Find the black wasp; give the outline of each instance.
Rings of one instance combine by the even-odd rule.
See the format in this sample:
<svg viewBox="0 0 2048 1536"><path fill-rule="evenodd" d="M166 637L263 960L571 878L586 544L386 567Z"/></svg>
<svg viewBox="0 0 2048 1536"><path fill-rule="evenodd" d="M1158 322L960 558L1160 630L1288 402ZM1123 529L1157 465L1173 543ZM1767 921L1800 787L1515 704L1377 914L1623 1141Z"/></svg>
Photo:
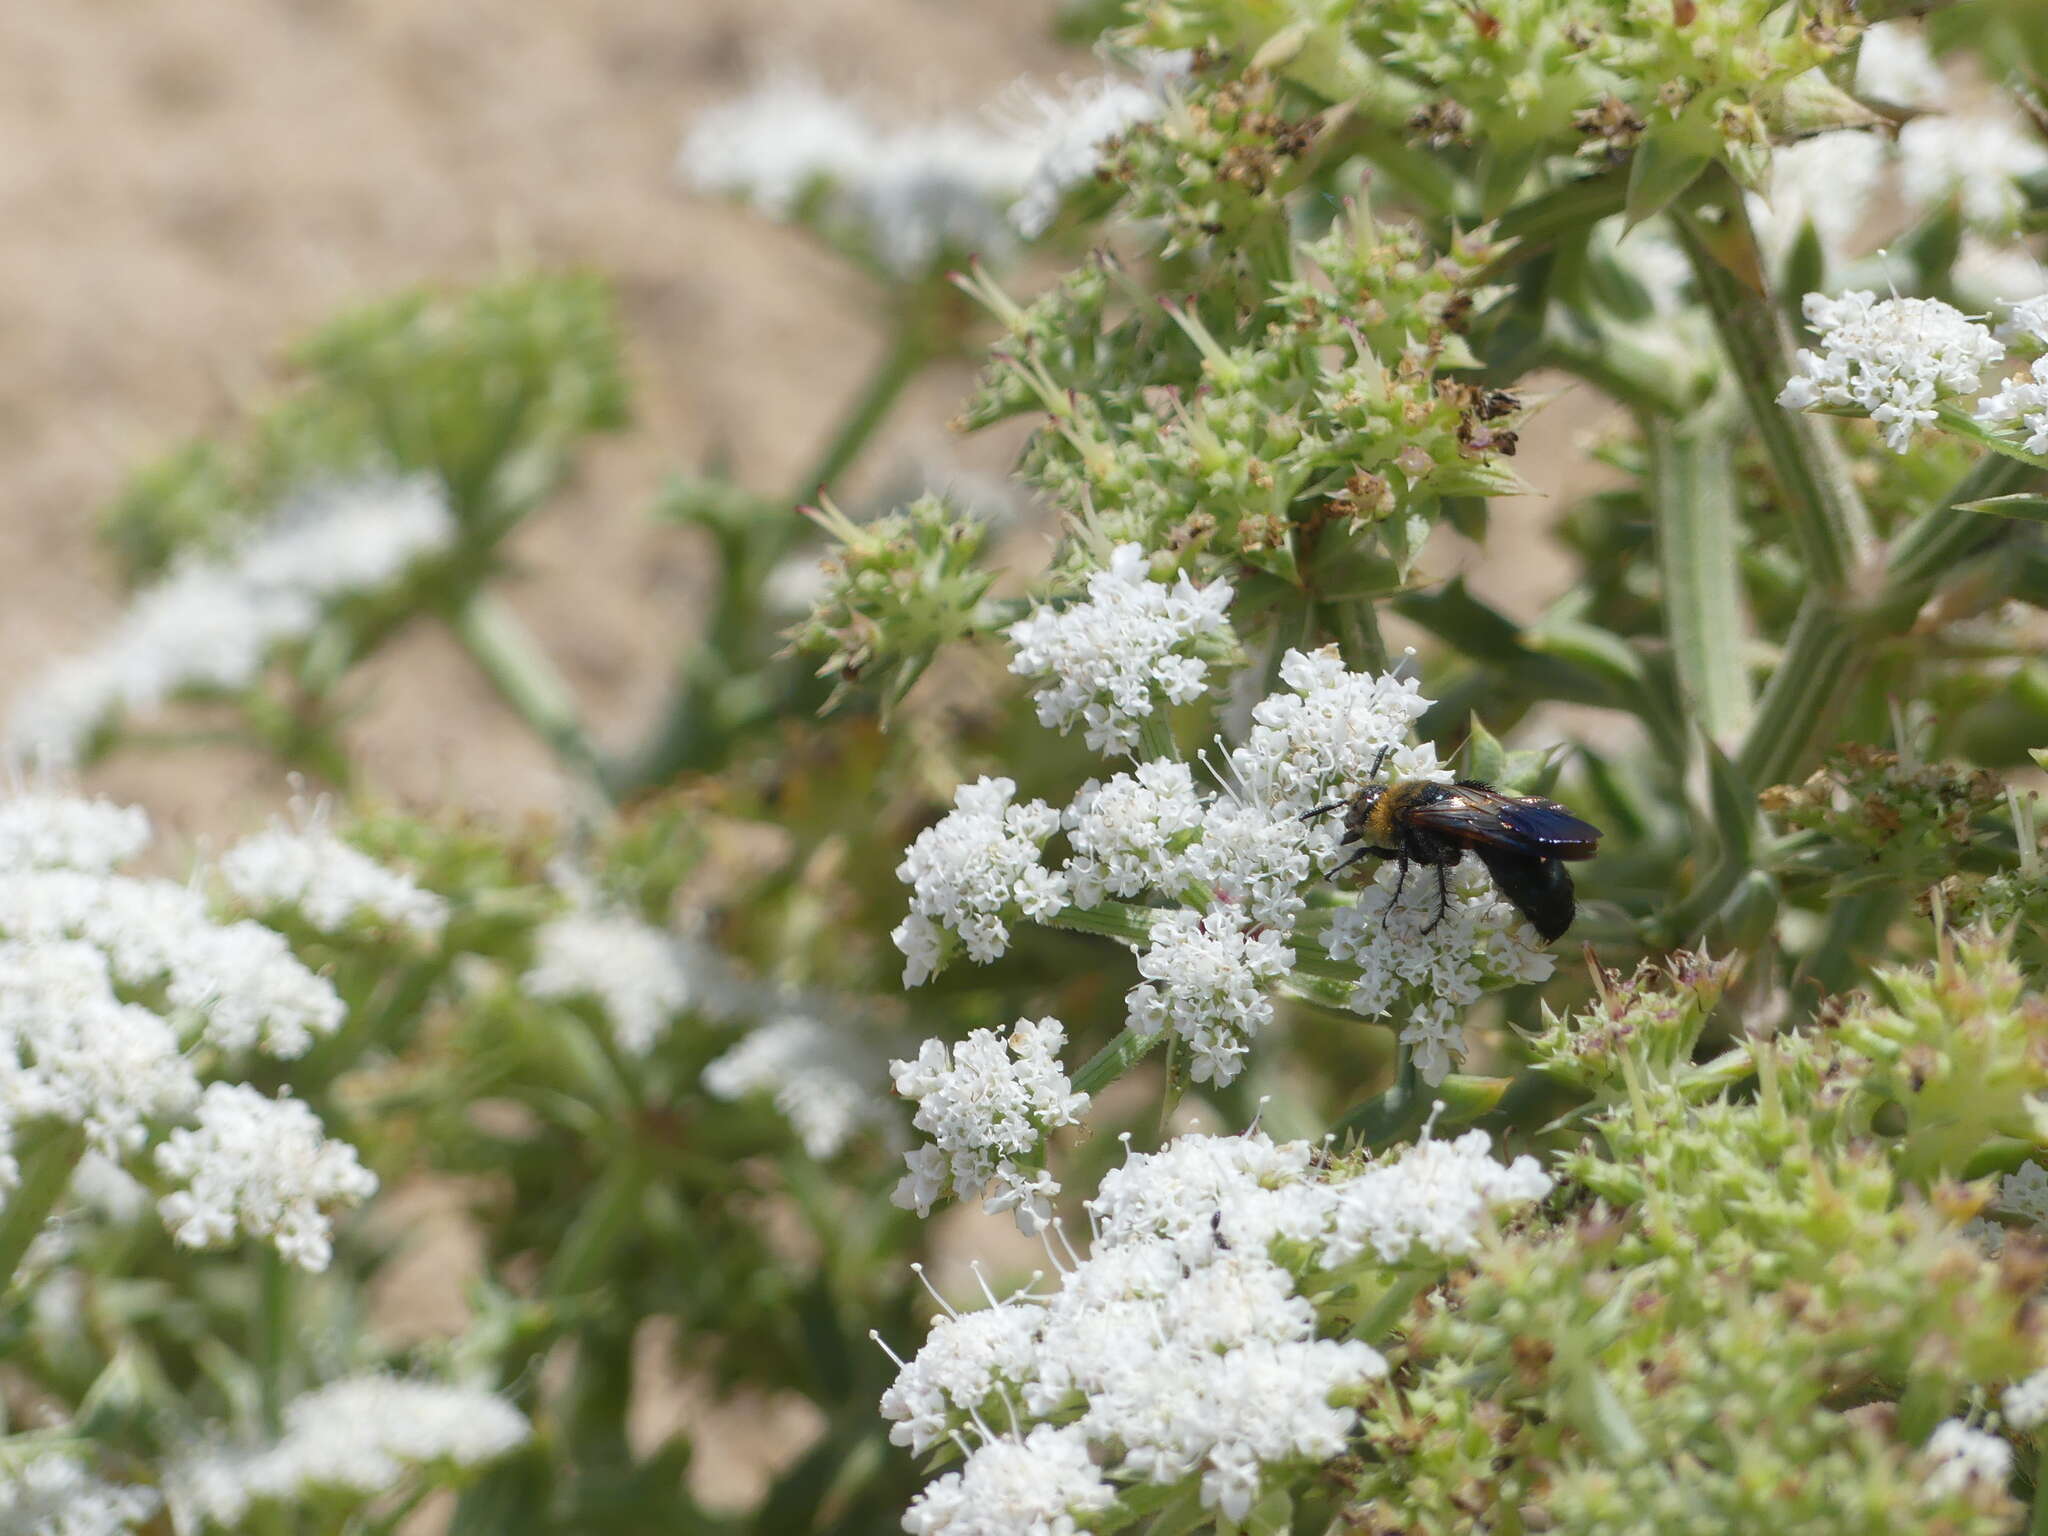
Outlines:
<svg viewBox="0 0 2048 1536"><path fill-rule="evenodd" d="M1346 808L1342 845L1361 845L1332 875L1369 855L1398 860L1400 872L1393 899L1398 900L1411 863L1436 868L1440 911L1423 932L1433 929L1448 911L1448 873L1468 849L1478 856L1505 897L1527 918L1547 943L1567 931L1575 915L1573 883L1563 861L1593 858L1602 832L1551 800L1534 796L1510 796L1481 781L1440 782L1406 779L1368 785L1348 801L1335 801L1305 813L1306 818ZM1371 775L1377 780L1391 747L1380 751Z"/></svg>

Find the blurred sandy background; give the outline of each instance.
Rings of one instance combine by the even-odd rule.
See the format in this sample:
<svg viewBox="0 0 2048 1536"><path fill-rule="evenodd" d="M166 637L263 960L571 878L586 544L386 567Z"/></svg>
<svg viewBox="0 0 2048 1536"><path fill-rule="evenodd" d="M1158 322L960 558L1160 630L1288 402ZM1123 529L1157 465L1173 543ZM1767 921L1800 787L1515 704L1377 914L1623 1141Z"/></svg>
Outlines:
<svg viewBox="0 0 2048 1536"><path fill-rule="evenodd" d="M619 285L637 421L591 453L582 482L524 529L510 550L522 573L506 589L579 691L602 738L628 741L657 706L672 651L687 632L701 554L689 536L651 525L645 512L665 476L722 451L748 486L779 493L810 458L881 347L864 282L799 234L678 188L669 169L683 126L773 65L805 67L885 113L972 111L1020 72L1049 79L1087 63L1047 41L1050 0L967 6L936 0L564 0L518 6L465 0L72 0L0 6L0 451L8 470L0 534L0 704L50 658L85 644L120 606L113 570L93 539L94 516L132 468L193 434L225 429L280 382L279 352L339 308L421 281L469 282L515 267L588 265ZM356 728L370 783L413 803L455 799L503 810L559 804L555 771L449 644L418 632L369 669L369 706ZM127 752L92 776L94 786L144 803L175 831L246 828L284 793L269 762L189 750L160 758ZM853 477L871 482L914 456L1000 467L996 446L949 441L944 428L969 383L958 370L930 374Z"/></svg>

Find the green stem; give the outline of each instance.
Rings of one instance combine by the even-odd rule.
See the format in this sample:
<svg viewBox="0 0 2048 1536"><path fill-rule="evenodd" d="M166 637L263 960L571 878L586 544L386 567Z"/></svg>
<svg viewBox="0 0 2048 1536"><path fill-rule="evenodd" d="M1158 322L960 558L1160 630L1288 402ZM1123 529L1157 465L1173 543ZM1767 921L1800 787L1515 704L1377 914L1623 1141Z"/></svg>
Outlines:
<svg viewBox="0 0 2048 1536"><path fill-rule="evenodd" d="M1071 1080L1074 1091L1093 1094L1120 1078L1148 1054L1164 1035L1164 1029L1144 1035L1127 1026L1074 1074Z"/></svg>
<svg viewBox="0 0 2048 1536"><path fill-rule="evenodd" d="M61 1197L85 1148L86 1136L82 1127L59 1124L27 1144L18 1155L20 1178L0 1208L0 1290L10 1285L27 1248L42 1229L57 1200Z"/></svg>
<svg viewBox="0 0 2048 1536"><path fill-rule="evenodd" d="M1179 754L1166 707L1162 701L1155 699L1153 711L1140 719L1139 759L1146 762L1178 760Z"/></svg>
<svg viewBox="0 0 2048 1536"><path fill-rule="evenodd" d="M1375 1343L1386 1337L1409 1309L1416 1297L1434 1283L1437 1275L1415 1269L1397 1273L1372 1308L1351 1330L1351 1336L1368 1343Z"/></svg>
<svg viewBox="0 0 2048 1536"><path fill-rule="evenodd" d="M601 793L606 771L583 729L570 688L513 612L491 593L476 590L451 618L451 629L501 697L563 763Z"/></svg>
<svg viewBox="0 0 2048 1536"><path fill-rule="evenodd" d="M914 326L902 326L889 348L876 365L831 440L799 481L791 504L807 503L849 467L890 412L901 393L932 355L928 346L916 335Z"/></svg>
<svg viewBox="0 0 2048 1536"><path fill-rule="evenodd" d="M259 1257L259 1298L256 1321L258 1332L255 1355L260 1396L259 1407L265 1432L274 1437L282 1433L282 1416L286 1395L285 1369L292 1330L292 1309L293 1281L288 1265L274 1247L264 1246Z"/></svg>
<svg viewBox="0 0 2048 1536"><path fill-rule="evenodd" d="M2029 1528L2030 1536L2048 1536L2048 1455L2037 1455L2035 1467L2035 1484Z"/></svg>
<svg viewBox="0 0 2048 1536"><path fill-rule="evenodd" d="M1738 768L1749 783L1764 788L1793 778L1827 728L1835 707L1842 699L1860 668L1854 632L1831 596L1817 589L1810 590L1796 615L1777 664L1757 706L1756 716L1738 759Z"/></svg>
<svg viewBox="0 0 2048 1536"><path fill-rule="evenodd" d="M1792 375L1791 344L1780 306L1769 292L1749 289L1716 255L1717 244L1764 283L1762 259L1739 191L1724 173L1711 173L1723 222L1710 228L1698 209L1674 206L1673 218L1759 438L1782 490L1810 580L1817 591L1844 593L1873 541L1870 517L1852 481L1844 457L1822 420L1777 405L1776 394Z"/></svg>
<svg viewBox="0 0 2048 1536"><path fill-rule="evenodd" d="M1681 426L1654 415L1645 422L1651 458L1652 504L1663 593L1664 622L1681 684L1708 735L1729 750L1749 726L1753 710L1748 674L1741 658L1745 631L1739 583L1739 527L1730 443L1725 435L1706 426Z"/></svg>

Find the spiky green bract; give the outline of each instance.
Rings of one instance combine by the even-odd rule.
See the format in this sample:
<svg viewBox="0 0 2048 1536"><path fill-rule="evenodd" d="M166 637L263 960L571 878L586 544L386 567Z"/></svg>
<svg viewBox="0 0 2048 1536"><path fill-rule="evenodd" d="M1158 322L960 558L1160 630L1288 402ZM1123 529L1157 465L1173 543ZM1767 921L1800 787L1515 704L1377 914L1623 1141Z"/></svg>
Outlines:
<svg viewBox="0 0 2048 1536"><path fill-rule="evenodd" d="M1612 1103L1626 1097L1630 1083L1671 1079L1689 1064L1705 1023L1733 978L1737 962L1731 958L1714 959L1702 953L1679 952L1658 963L1644 961L1626 978L1616 971L1596 971L1597 996L1592 1006L1563 1017L1544 1007L1544 1029L1527 1042L1537 1069L1590 1095L1597 1103Z"/></svg>

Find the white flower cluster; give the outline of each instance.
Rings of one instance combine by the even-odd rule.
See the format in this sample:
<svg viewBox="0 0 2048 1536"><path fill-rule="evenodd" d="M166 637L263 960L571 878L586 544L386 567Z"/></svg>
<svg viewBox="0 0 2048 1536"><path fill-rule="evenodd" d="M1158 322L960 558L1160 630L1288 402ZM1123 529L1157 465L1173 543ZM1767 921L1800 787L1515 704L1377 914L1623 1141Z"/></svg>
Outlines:
<svg viewBox="0 0 2048 1536"><path fill-rule="evenodd" d="M299 1500L321 1490L374 1495L397 1489L409 1468L443 1461L470 1468L501 1457L530 1438L530 1424L514 1406L489 1391L372 1373L333 1382L285 1405L282 1436L270 1445L253 1448L218 1445L193 1450L168 1465L164 1479L169 1506L179 1531L194 1531L210 1523L224 1529L239 1528L255 1502Z"/></svg>
<svg viewBox="0 0 2048 1536"><path fill-rule="evenodd" d="M2002 1399L2003 1416L2011 1426L2024 1431L2032 1431L2048 1420L2048 1369L2035 1372L2007 1389Z"/></svg>
<svg viewBox="0 0 2048 1536"><path fill-rule="evenodd" d="M1350 997L1350 1007L1371 1018L1401 1007L1407 1018L1399 1038L1413 1047L1416 1066L1427 1082L1439 1083L1466 1048L1459 1017L1491 987L1547 980L1554 972L1554 960L1477 861L1466 859L1448 870L1449 905L1441 909L1436 870L1411 865L1404 883L1397 865L1383 865L1355 904L1338 911L1320 938L1330 957L1355 963L1363 972Z"/></svg>
<svg viewBox="0 0 2048 1536"><path fill-rule="evenodd" d="M1899 454L1908 450L1915 431L1936 421L1939 402L1978 390L1984 371L2002 358L2005 350L1988 329L1940 300L1913 298L1878 299L1870 290L1855 290L1834 299L1811 293L1804 300L1804 314L1819 333L1820 351L1799 349L1794 360L1797 371L1779 394L1779 405L1796 410L1826 408L1866 415L1883 427L1886 444Z"/></svg>
<svg viewBox="0 0 2048 1536"><path fill-rule="evenodd" d="M1042 607L1006 631L1015 649L1011 672L1045 680L1035 695L1039 721L1064 733L1079 721L1089 748L1102 753L1133 751L1139 743L1141 723L1157 709L1159 698L1181 704L1200 697L1208 685L1208 660L1235 647L1228 616L1232 588L1222 579L1197 588L1182 571L1171 586L1151 579L1145 549L1133 542L1115 547L1108 567L1089 576L1086 599L1060 610Z"/></svg>
<svg viewBox="0 0 2048 1536"><path fill-rule="evenodd" d="M2011 1474L2013 1457L2010 1445L2000 1436L1974 1428L1962 1419L1951 1418L1938 1425L1923 1449L1933 1467L1922 1486L1923 1494L1933 1500L1960 1494L1975 1484L2003 1489Z"/></svg>
<svg viewBox="0 0 2048 1536"><path fill-rule="evenodd" d="M174 1130L154 1152L159 1171L186 1185L161 1199L159 1209L175 1240L189 1247L207 1247L228 1241L237 1230L272 1239L282 1256L308 1271L324 1270L332 1257L331 1225L322 1207L358 1205L376 1192L378 1179L360 1165L353 1147L326 1137L319 1118L304 1103L287 1097L270 1098L248 1084L209 1083L197 1107L197 1126Z"/></svg>
<svg viewBox="0 0 2048 1536"><path fill-rule="evenodd" d="M1062 817L1074 853L1062 870L1074 904L1094 908L1107 896L1129 899L1152 887L1171 893L1183 879L1182 854L1201 829L1207 808L1187 763L1160 758L1139 764L1132 773L1119 773L1105 783L1091 780L1083 785Z"/></svg>
<svg viewBox="0 0 2048 1536"><path fill-rule="evenodd" d="M1289 691L1271 694L1254 707L1248 738L1230 753L1231 768L1247 801L1267 807L1275 817L1296 816L1316 806L1350 798L1373 779L1375 765L1387 754L1379 772L1385 777L1448 780L1430 745L1405 745L1410 728L1431 707L1414 677L1348 672L1334 645L1310 653L1291 649L1283 658L1279 675ZM1316 847L1320 857L1335 857L1338 828L1318 821L1326 836Z"/></svg>
<svg viewBox="0 0 2048 1536"><path fill-rule="evenodd" d="M1227 1086L1239 1073L1251 1039L1272 1021L1274 1009L1267 988L1290 973L1295 957L1277 931L1249 931L1227 913L1201 915L1182 908L1161 913L1150 926L1147 948L1138 954L1138 970L1145 979L1127 994L1127 1024L1145 1036L1169 1027L1189 1051L1192 1080Z"/></svg>
<svg viewBox="0 0 2048 1536"><path fill-rule="evenodd" d="M699 1081L714 1098L733 1101L758 1093L768 1095L815 1160L834 1157L863 1132L891 1132L897 1126L886 1099L886 1058L862 1026L842 1018L828 1022L809 1009L784 1003L772 1010L732 1048L706 1065Z"/></svg>
<svg viewBox="0 0 2048 1536"><path fill-rule="evenodd" d="M120 806L109 801L31 789L0 800L0 873L60 868L103 875L147 849L152 837L148 814L138 807Z"/></svg>
<svg viewBox="0 0 2048 1536"><path fill-rule="evenodd" d="M221 857L218 868L227 887L246 906L257 911L294 910L314 929L332 934L358 918L432 938L441 932L449 915L446 900L399 872L387 868L341 840L318 821L299 830L279 825L238 842Z"/></svg>
<svg viewBox="0 0 2048 1536"><path fill-rule="evenodd" d="M1980 423L1996 429L2017 426L2028 434L2022 445L2028 453L2048 455L2048 298L2013 305L2011 320L2014 331L2024 335L2043 350L2026 373L2002 380L1998 391L1981 401L1975 416Z"/></svg>
<svg viewBox="0 0 2048 1536"><path fill-rule="evenodd" d="M0 1468L0 1531L13 1536L117 1536L136 1529L155 1515L161 1499L153 1489L110 1483L92 1475L76 1457L60 1451L48 1451Z"/></svg>
<svg viewBox="0 0 2048 1536"><path fill-rule="evenodd" d="M685 939L625 912L586 908L551 919L535 932L535 959L522 978L523 988L536 997L559 999L586 997L596 1000L609 1022L620 1049L632 1056L645 1056L666 1034L676 1014L714 999L719 989L695 973L699 958Z"/></svg>
<svg viewBox="0 0 2048 1536"><path fill-rule="evenodd" d="M965 1466L932 1482L912 1507L905 1529L934 1536L1026 1536L1077 1529L1077 1518L1107 1507L1122 1484L1193 1485L1203 1508L1242 1522L1271 1472L1340 1455L1356 1422L1356 1403L1387 1365L1366 1342L1319 1337L1318 1312L1296 1283L1309 1270L1357 1262L1428 1263L1471 1251L1495 1213L1547 1195L1550 1181L1526 1157L1505 1168L1486 1157L1484 1136L1474 1132L1447 1149L1429 1143L1359 1173L1319 1173L1311 1143L1278 1144L1256 1132L1242 1137L1183 1136L1157 1155L1135 1157L1109 1175L1091 1209L1097 1232L1091 1256L1073 1265L1053 1295L1022 1293L973 1313L947 1312L881 1400L893 1441L920 1453L949 1437L968 1450Z"/></svg>
<svg viewBox="0 0 2048 1536"><path fill-rule="evenodd" d="M913 1124L933 1140L905 1154L909 1170L892 1195L894 1202L923 1216L950 1190L965 1200L985 1194L989 1211L1012 1210L1020 1231L1035 1233L1049 1220L1060 1186L1043 1167L1043 1142L1053 1128L1077 1124L1089 1105L1088 1094L1075 1092L1059 1061L1066 1034L1059 1020L1049 1017L1034 1021L1019 1019L1006 1040L990 1030L976 1029L950 1051L941 1039L925 1040L915 1060L890 1063L896 1093L917 1103Z"/></svg>
<svg viewBox="0 0 2048 1536"><path fill-rule="evenodd" d="M438 483L422 477L343 483L307 493L289 502L224 557L186 559L159 583L141 592L98 648L63 662L16 698L5 737L12 753L60 761L73 759L116 712L148 712L186 691L240 691L252 685L275 648L311 633L329 606L343 598L388 586L419 561L449 547L457 528Z"/></svg>
<svg viewBox="0 0 2048 1536"><path fill-rule="evenodd" d="M918 986L941 969L945 956L944 931L956 934L974 961L987 964L1006 952L1010 934L1004 916L1014 908L1036 921L1052 917L1066 905L1065 881L1040 863L1041 846L1059 828L1060 814L1038 799L1016 805L1014 780L984 777L956 789L955 810L917 836L896 871L898 879L913 887L909 914L891 935L905 957L904 986Z"/></svg>

